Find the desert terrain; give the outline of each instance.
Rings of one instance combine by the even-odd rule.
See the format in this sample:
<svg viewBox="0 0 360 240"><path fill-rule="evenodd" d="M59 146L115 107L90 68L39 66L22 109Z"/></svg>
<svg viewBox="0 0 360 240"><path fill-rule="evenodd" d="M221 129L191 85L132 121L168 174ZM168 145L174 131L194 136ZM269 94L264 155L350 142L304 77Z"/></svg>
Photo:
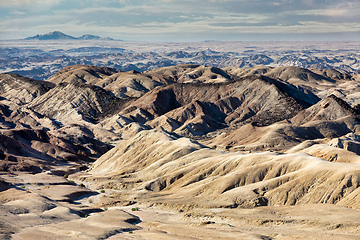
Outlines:
<svg viewBox="0 0 360 240"><path fill-rule="evenodd" d="M359 94L360 80L358 72L331 68L306 68L295 66L218 67L190 63L139 71L87 65L73 65L65 67L43 82L13 73L0 73L0 239L236 239L360 239L360 98Z"/></svg>
<svg viewBox="0 0 360 240"><path fill-rule="evenodd" d="M121 41L99 39L87 40L57 39L58 35L54 32L43 36L51 39L44 40L38 39L0 41L0 73L13 72L32 79L44 80L50 78L64 67L74 65L87 65L104 66L125 71L135 70L141 72L154 69L188 63L210 66L221 68L230 67L249 68L261 65L272 67L293 66L304 68L331 69L359 73L359 61L360 57L358 53L360 49L358 42L346 41L337 42L333 41L275 41L269 42L254 41L250 42L242 41L214 41L192 42L143 42Z"/></svg>

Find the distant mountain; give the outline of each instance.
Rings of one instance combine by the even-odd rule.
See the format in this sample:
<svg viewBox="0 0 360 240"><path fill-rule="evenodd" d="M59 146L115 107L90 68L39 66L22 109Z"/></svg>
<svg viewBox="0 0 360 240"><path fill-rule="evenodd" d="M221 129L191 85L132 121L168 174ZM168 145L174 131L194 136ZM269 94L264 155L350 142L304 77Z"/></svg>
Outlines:
<svg viewBox="0 0 360 240"><path fill-rule="evenodd" d="M108 37L104 38L99 36L87 34L82 36L78 38L65 34L59 31L55 31L42 35L38 34L32 37L25 38L25 40L115 40L113 39Z"/></svg>
<svg viewBox="0 0 360 240"><path fill-rule="evenodd" d="M37 40L35 39L42 40L56 40L73 39L78 39L72 36L68 35L67 35L59 31L55 31L53 32L52 32L45 34L42 35L38 34L36 36L25 38L27 40Z"/></svg>
<svg viewBox="0 0 360 240"><path fill-rule="evenodd" d="M102 37L94 35L86 34L76 39L83 40L115 40L109 37Z"/></svg>

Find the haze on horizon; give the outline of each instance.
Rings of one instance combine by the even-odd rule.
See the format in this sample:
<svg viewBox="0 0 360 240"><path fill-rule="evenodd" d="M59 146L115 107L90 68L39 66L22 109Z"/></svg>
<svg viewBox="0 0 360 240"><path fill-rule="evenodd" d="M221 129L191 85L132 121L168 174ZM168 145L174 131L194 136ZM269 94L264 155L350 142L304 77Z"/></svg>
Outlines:
<svg viewBox="0 0 360 240"><path fill-rule="evenodd" d="M93 34L118 39L136 41L195 41L214 40L245 41L288 40L360 40L360 2L356 0L304 0L300 1L290 0L207 0L203 1L183 0L103 0L85 0L81 1L65 0L0 0L0 40L15 39L20 39L38 34L42 34L57 30L73 36L80 36L84 34Z"/></svg>

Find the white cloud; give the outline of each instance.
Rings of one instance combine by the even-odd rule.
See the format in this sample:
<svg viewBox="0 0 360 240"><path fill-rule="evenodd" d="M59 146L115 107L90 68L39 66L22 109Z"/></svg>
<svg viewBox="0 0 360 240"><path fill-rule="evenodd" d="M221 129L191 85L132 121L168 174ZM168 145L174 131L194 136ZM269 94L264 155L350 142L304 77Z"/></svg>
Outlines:
<svg viewBox="0 0 360 240"><path fill-rule="evenodd" d="M46 6L50 6L55 5L61 2L63 0L0 0L0 7L3 8L15 8L29 6L39 5Z"/></svg>
<svg viewBox="0 0 360 240"><path fill-rule="evenodd" d="M331 9L319 9L315 10L301 11L297 12L297 14L302 15L320 16L337 17L339 17L348 16L350 13L349 9L344 9L335 8Z"/></svg>
<svg viewBox="0 0 360 240"><path fill-rule="evenodd" d="M26 12L22 11L15 10L10 13L13 15L26 15Z"/></svg>

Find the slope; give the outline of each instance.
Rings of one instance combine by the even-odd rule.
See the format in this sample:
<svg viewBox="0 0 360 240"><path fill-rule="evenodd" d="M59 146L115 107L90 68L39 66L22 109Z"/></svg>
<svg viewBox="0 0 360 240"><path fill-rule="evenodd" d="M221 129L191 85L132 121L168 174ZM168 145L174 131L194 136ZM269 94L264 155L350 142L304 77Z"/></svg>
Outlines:
<svg viewBox="0 0 360 240"><path fill-rule="evenodd" d="M37 80L26 78L16 74L10 73L0 74L0 92L1 96L20 105L24 104L29 103L37 97L42 95L54 87L56 86L49 82Z"/></svg>
<svg viewBox="0 0 360 240"><path fill-rule="evenodd" d="M360 205L355 203L359 201L360 171L358 165L342 163L334 163L304 154L279 154L270 152L247 154L221 152L207 148L197 143L184 138L178 138L163 132L153 130L142 132L106 153L93 164L88 175L81 177L99 188L107 188L132 189L131 193L125 191L113 196L123 200L130 200L134 198L140 201L158 203L176 206L221 207L235 207L250 208L259 206L290 205L316 203L330 203L359 209Z"/></svg>
<svg viewBox="0 0 360 240"><path fill-rule="evenodd" d="M215 138L203 142L204 144L215 148L232 150L255 151L264 151L268 150L285 151L307 140L324 139L322 140L337 138L350 133L360 134L360 126L359 117L356 111L350 107L347 103L333 95L331 95L311 107L298 112L294 117L282 122L278 122L272 125L263 127L252 124L248 124L232 131L223 134Z"/></svg>
<svg viewBox="0 0 360 240"><path fill-rule="evenodd" d="M43 130L21 129L7 129L5 130L0 130L0 171L10 173L18 171L24 171L36 173L54 168L65 163L85 164L109 150L109 147L105 144L95 140L89 139L86 145L62 138Z"/></svg>
<svg viewBox="0 0 360 240"><path fill-rule="evenodd" d="M114 96L98 86L83 83L78 80L74 80L69 83L60 84L42 96L35 99L28 107L39 113L47 116L51 118L54 118L61 122L67 122L82 121L93 122L100 118L113 114L125 104L126 102Z"/></svg>
<svg viewBox="0 0 360 240"><path fill-rule="evenodd" d="M112 75L121 71L114 69L110 68L93 66L87 65L72 65L74 66L69 66L62 69L50 78L48 81L53 83L55 84L59 84L65 82L69 83L75 79L79 79L80 80L84 83L92 84L96 84L99 80Z"/></svg>
<svg viewBox="0 0 360 240"><path fill-rule="evenodd" d="M317 102L318 98L312 94L307 92L303 92L295 88L290 92L285 92L285 88L292 88L289 84L280 83L272 79L254 76L228 82L216 83L198 83L174 84L164 87L159 87L149 92L134 102L131 107L126 108L120 112L123 116L142 123L146 123L153 127L160 126L172 131L175 130L178 134L190 136L198 136L217 129L231 126L235 127L244 123L249 122L260 125L268 125L281 120L292 117L303 108L300 101L298 102L299 96L313 103Z"/></svg>

